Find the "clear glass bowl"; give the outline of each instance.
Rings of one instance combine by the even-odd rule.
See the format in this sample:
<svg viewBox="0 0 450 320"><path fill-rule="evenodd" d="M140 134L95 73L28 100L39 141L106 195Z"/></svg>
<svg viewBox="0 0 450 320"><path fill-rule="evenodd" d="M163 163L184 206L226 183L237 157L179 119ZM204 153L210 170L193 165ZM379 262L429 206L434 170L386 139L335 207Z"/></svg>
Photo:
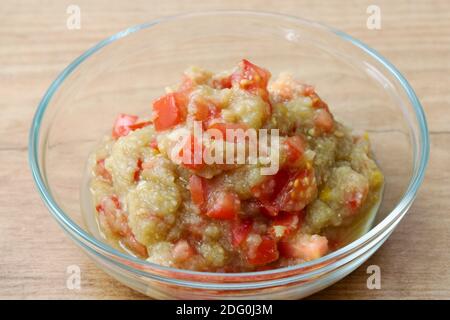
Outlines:
<svg viewBox="0 0 450 320"><path fill-rule="evenodd" d="M29 154L32 171L38 190L53 216L70 237L105 271L128 286L154 298L190 298L202 299L225 298L301 298L324 288L344 277L360 265L380 247L407 212L415 197L423 178L429 152L428 132L423 110L413 90L405 79L394 66L372 49L346 34L318 23L283 15L255 12L204 12L166 18L128 29L101 42L87 51L73 62L61 73L48 90L39 105L30 131ZM117 251L94 236L85 226L80 203L80 194L87 157L105 133L110 131L115 116L121 112L144 115L148 113L152 100L160 95L165 86L177 83L183 70L192 64L218 71L230 68L238 63L243 57L268 68L275 75L281 71L291 71L298 77L315 86L323 99L327 101L337 118L357 130L367 130L370 134L375 155L386 177L384 197L372 228L363 236L346 246L319 259L292 267L260 272L232 274L195 272L159 266Z"/></svg>

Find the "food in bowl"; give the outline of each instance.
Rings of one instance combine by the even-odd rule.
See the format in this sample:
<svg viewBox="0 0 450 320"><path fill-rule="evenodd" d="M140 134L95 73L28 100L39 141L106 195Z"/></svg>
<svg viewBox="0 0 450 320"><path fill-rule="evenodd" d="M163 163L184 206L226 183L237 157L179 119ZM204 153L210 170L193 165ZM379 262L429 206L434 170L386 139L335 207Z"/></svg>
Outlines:
<svg viewBox="0 0 450 320"><path fill-rule="evenodd" d="M312 87L297 80L286 72L270 83L271 72L244 59L235 69L214 74L194 66L185 71L180 85L166 90L165 94L153 102L147 117L125 114L119 114L110 133L89 159L90 188L98 225L102 235L109 243L149 262L182 269L217 272L246 272L279 268L317 259L353 240L366 230L380 201L384 178L372 155L368 134L354 135L349 128L335 120L329 108Z"/></svg>

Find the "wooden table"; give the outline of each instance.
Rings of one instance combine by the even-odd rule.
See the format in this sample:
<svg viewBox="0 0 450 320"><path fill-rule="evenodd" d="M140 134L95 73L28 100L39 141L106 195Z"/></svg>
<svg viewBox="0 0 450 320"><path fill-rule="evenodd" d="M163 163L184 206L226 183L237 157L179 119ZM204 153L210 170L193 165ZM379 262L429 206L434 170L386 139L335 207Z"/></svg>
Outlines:
<svg viewBox="0 0 450 320"><path fill-rule="evenodd" d="M66 0L62 1L22 1L2 0L0 6L0 158L0 298L112 298L139 299L144 298L103 273L75 246L55 223L36 192L27 162L27 142L29 126L37 105L45 90L60 71L82 52L103 38L127 27L148 21L161 16L204 9L255 8L292 14L323 22L347 32L374 47L395 64L412 84L425 108L427 114L431 140L431 157L425 181L409 214L382 248L360 268L343 280L312 297L337 299L348 298L450 298L450 111L450 2L446 0L418 1L376 1L381 10L381 30L369 30L366 26L367 8L373 1L350 1L345 5L340 1L265 1L211 0L203 3L192 1L113 1ZM367 266L372 264L380 265L382 274L382 290L367 290ZM79 265L82 273L81 290L69 290L66 286L66 268L70 265ZM67 6L76 3L81 9L81 30L68 30L66 26Z"/></svg>

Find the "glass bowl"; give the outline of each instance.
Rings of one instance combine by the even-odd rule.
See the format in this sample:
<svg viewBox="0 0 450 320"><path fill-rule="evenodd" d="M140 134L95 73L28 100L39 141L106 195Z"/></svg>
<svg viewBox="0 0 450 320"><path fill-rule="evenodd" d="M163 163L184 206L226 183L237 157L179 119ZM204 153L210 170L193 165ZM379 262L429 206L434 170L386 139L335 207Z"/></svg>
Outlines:
<svg viewBox="0 0 450 320"><path fill-rule="evenodd" d="M41 196L53 216L74 242L84 250L103 270L129 287L155 298L216 299L236 298L289 299L305 297L332 284L350 273L372 255L390 235L409 209L422 181L429 153L428 133L424 112L412 88L395 67L371 48L344 33L318 23L284 15L258 12L226 12L193 13L161 19L125 30L99 43L72 62L51 85L39 105L31 127L29 146L29 154L32 173ZM84 222L80 196L86 187L83 181L88 155L111 128L114 119L119 112L143 115L148 114L152 100L159 96L166 86L177 83L183 70L190 65L197 65L215 71L229 69L238 63L243 57L269 69L275 75L282 71L290 71L305 82L313 84L339 120L357 130L367 130L370 135L375 156L385 176L384 197L372 227L367 233L348 245L319 259L291 267L259 272L226 274L188 271L156 265L116 250L91 233Z"/></svg>

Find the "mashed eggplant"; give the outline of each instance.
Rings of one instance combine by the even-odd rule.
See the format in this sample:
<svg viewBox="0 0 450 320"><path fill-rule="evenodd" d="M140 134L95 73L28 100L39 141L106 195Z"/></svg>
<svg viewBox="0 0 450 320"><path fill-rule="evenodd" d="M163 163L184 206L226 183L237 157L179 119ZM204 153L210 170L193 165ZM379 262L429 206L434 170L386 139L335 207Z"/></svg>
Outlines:
<svg viewBox="0 0 450 320"><path fill-rule="evenodd" d="M197 68L191 68L184 73L181 84L153 102L147 118L139 118L135 115L121 114L117 117L111 135L105 138L90 160L91 175L90 186L98 223L105 238L112 243L119 243L132 254L160 265L200 271L241 272L278 268L316 259L345 244L333 231L337 229L351 230L353 222L370 213L378 202L383 184L383 175L372 158L368 135L354 136L350 129L335 120L327 105L317 94L314 88L298 81L288 74L282 74L269 84L270 72L244 59L234 70L216 74ZM268 154L277 149L277 170L268 176L261 169L268 165L259 158L252 162L230 163L224 161L208 162L203 159L206 150L212 150L215 156L221 148L243 148L244 161L250 157L249 146L234 138L207 135L201 141L195 136L194 123L200 123L202 133L214 128L216 133L227 133L234 130L278 130L278 144L268 143ZM254 146L263 143L260 133L256 133ZM180 136L185 137L182 148L175 150ZM179 158L193 160L179 162Z"/></svg>

